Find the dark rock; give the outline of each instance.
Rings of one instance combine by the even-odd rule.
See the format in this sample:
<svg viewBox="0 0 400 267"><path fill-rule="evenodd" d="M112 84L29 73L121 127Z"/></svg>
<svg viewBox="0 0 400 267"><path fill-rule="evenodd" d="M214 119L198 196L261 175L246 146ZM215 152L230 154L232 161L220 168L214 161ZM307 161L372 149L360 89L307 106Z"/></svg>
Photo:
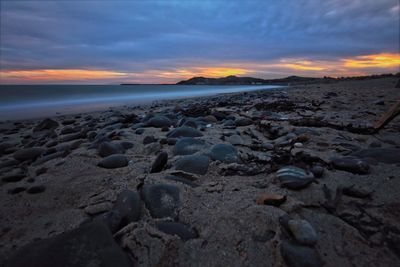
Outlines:
<svg viewBox="0 0 400 267"><path fill-rule="evenodd" d="M371 148L378 148L382 146L382 144L381 143L377 141L374 141L370 143L369 146Z"/></svg>
<svg viewBox="0 0 400 267"><path fill-rule="evenodd" d="M107 228L103 223L95 222L83 225L78 228L51 238L42 240L28 244L17 251L8 259L6 267L19 267L23 266L38 267L72 267L91 266L112 267L116 266L123 267L127 267L131 265L127 257L119 246L115 242L111 234Z"/></svg>
<svg viewBox="0 0 400 267"><path fill-rule="evenodd" d="M324 263L315 249L305 246L296 245L287 241L283 241L281 245L281 253L286 263L290 267L320 267L324 265Z"/></svg>
<svg viewBox="0 0 400 267"><path fill-rule="evenodd" d="M61 135L69 134L74 133L76 133L80 131L80 128L78 127L72 128L74 127L66 126L68 127L64 127L60 132Z"/></svg>
<svg viewBox="0 0 400 267"><path fill-rule="evenodd" d="M231 127L235 127L236 125L234 121L229 119L230 120L226 120L223 124L225 126Z"/></svg>
<svg viewBox="0 0 400 267"><path fill-rule="evenodd" d="M13 154L13 157L20 162L28 160L34 160L44 153L45 151L46 150L40 147L33 147L31 148L27 148L19 150Z"/></svg>
<svg viewBox="0 0 400 267"><path fill-rule="evenodd" d="M235 120L235 125L238 126L246 126L254 124L252 123L254 122L250 119L246 118L239 118Z"/></svg>
<svg viewBox="0 0 400 267"><path fill-rule="evenodd" d="M159 128L168 127L172 125L172 123L170 119L165 116L159 115L157 115L153 117L146 123L147 128L148 127L154 127Z"/></svg>
<svg viewBox="0 0 400 267"><path fill-rule="evenodd" d="M130 149L134 147L133 143L125 141L120 142L118 144L124 149Z"/></svg>
<svg viewBox="0 0 400 267"><path fill-rule="evenodd" d="M143 128L139 128L135 130L135 134L140 135L144 133L145 129Z"/></svg>
<svg viewBox="0 0 400 267"><path fill-rule="evenodd" d="M168 158L168 153L164 151L160 153L159 153L156 158L152 165L150 172L151 173L156 173L162 171L162 170L165 166L167 164Z"/></svg>
<svg viewBox="0 0 400 267"><path fill-rule="evenodd" d="M311 171L314 175L314 176L319 178L323 176L324 170L325 169L321 166L317 165L315 167L314 165L311 169Z"/></svg>
<svg viewBox="0 0 400 267"><path fill-rule="evenodd" d="M360 150L349 155L367 160L371 160L384 163L391 164L396 164L400 163L400 149L396 148L370 148L368 149Z"/></svg>
<svg viewBox="0 0 400 267"><path fill-rule="evenodd" d="M40 185L36 186L33 186L27 189L27 193L32 194L36 194L44 192L46 188L45 187L44 185Z"/></svg>
<svg viewBox="0 0 400 267"><path fill-rule="evenodd" d="M19 164L20 162L14 159L7 159L5 160L0 162L0 169L7 167L11 167Z"/></svg>
<svg viewBox="0 0 400 267"><path fill-rule="evenodd" d="M119 144L114 143L110 142L104 142L102 143L101 143L98 149L98 154L102 157L106 157L115 154L122 154L125 152L123 147Z"/></svg>
<svg viewBox="0 0 400 267"><path fill-rule="evenodd" d="M194 154L196 155L188 155L181 158L175 163L175 169L177 170L181 170L186 172L191 173L202 175L206 174L208 169L209 163L209 159L207 156L203 155L198 155Z"/></svg>
<svg viewBox="0 0 400 267"><path fill-rule="evenodd" d="M171 138L190 137L199 137L204 135L199 131L198 130L191 127L183 126L182 126L173 130L167 134L167 137Z"/></svg>
<svg viewBox="0 0 400 267"><path fill-rule="evenodd" d="M239 162L239 157L237 149L233 146L228 144L217 144L212 147L210 153L210 157L214 160L218 160L225 163L234 163Z"/></svg>
<svg viewBox="0 0 400 267"><path fill-rule="evenodd" d="M26 187L19 186L8 190L8 193L11 194L16 194L22 192L26 190Z"/></svg>
<svg viewBox="0 0 400 267"><path fill-rule="evenodd" d="M183 137L178 140L175 145L173 149L173 153L176 155L190 155L202 150L203 149L207 147L207 145L205 141L197 139L190 137Z"/></svg>
<svg viewBox="0 0 400 267"><path fill-rule="evenodd" d="M13 173L11 174L6 175L1 178L2 181L7 183L10 182L16 182L20 181L27 176L26 175L25 173Z"/></svg>
<svg viewBox="0 0 400 267"><path fill-rule="evenodd" d="M180 205L180 191L178 187L172 185L164 184L157 184L155 185L144 185L142 189L142 193L145 204L150 213L153 218L161 218L166 217L177 218L177 210Z"/></svg>
<svg viewBox="0 0 400 267"><path fill-rule="evenodd" d="M14 149L18 146L18 142L8 141L4 141L6 142L1 142L0 145L0 156L4 154L9 154L7 153L11 150L9 149Z"/></svg>
<svg viewBox="0 0 400 267"><path fill-rule="evenodd" d="M182 112L185 116L192 117L201 117L206 116L210 114L210 109L206 106L197 104L195 105L191 105L188 107L182 110Z"/></svg>
<svg viewBox="0 0 400 267"><path fill-rule="evenodd" d="M331 162L334 168L345 171L358 174L367 174L369 171L369 164L365 161L356 157L350 156L346 156L344 157L336 157L331 159Z"/></svg>
<svg viewBox="0 0 400 267"><path fill-rule="evenodd" d="M74 119L67 119L62 121L62 125L70 125L75 123L77 121Z"/></svg>
<svg viewBox="0 0 400 267"><path fill-rule="evenodd" d="M38 125L33 128L33 132L37 132L47 130L52 130L58 127L59 125L59 123L51 119L45 119L38 124Z"/></svg>
<svg viewBox="0 0 400 267"><path fill-rule="evenodd" d="M101 167L109 169L118 168L127 166L129 162L126 156L124 155L118 154L114 154L107 157L106 157L98 163L98 166Z"/></svg>
<svg viewBox="0 0 400 267"><path fill-rule="evenodd" d="M278 170L276 175L280 181L282 186L287 188L296 190L298 189L302 189L304 188L314 180L314 177L312 173L306 173L304 170L294 166L287 166Z"/></svg>
<svg viewBox="0 0 400 267"><path fill-rule="evenodd" d="M178 126L185 126L190 127L196 129L197 129L198 126L196 121L192 119L184 119L184 122L183 120L181 125Z"/></svg>
<svg viewBox="0 0 400 267"><path fill-rule="evenodd" d="M309 222L305 220L297 219L295 220L289 220L288 223L288 227L290 231L298 243L302 244L303 245L309 245L311 246L315 244L318 240L318 236L315 230Z"/></svg>
<svg viewBox="0 0 400 267"><path fill-rule="evenodd" d="M349 196L359 198L365 198L370 196L372 192L372 191L369 190L360 186L354 185L346 187L345 186L342 190L343 194Z"/></svg>
<svg viewBox="0 0 400 267"><path fill-rule="evenodd" d="M177 222L158 222L157 224L156 222L156 227L161 231L170 235L175 235L179 236L182 240L186 241L191 239L198 238L198 234L196 230L193 228L187 225Z"/></svg>
<svg viewBox="0 0 400 267"><path fill-rule="evenodd" d="M158 140L153 136L145 136L143 140L143 144L145 145L156 142Z"/></svg>
<svg viewBox="0 0 400 267"><path fill-rule="evenodd" d="M139 220L141 215L141 202L139 194L135 192L128 190L123 190L118 196L112 210L120 215L120 222L117 228L121 228L130 223L135 222Z"/></svg>

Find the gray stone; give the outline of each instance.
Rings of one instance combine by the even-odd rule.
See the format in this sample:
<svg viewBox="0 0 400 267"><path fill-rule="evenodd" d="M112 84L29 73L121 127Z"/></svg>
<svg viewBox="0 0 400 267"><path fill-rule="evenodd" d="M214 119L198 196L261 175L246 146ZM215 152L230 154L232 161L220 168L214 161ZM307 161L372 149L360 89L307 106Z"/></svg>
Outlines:
<svg viewBox="0 0 400 267"><path fill-rule="evenodd" d="M98 163L98 166L101 167L109 169L118 168L127 166L129 162L126 156L124 155L118 154L114 154L107 157L106 157Z"/></svg>
<svg viewBox="0 0 400 267"><path fill-rule="evenodd" d="M316 232L312 226L308 221L299 219L300 220L289 220L288 223L288 227L295 238L297 242L303 245L314 245L318 240L318 236Z"/></svg>
<svg viewBox="0 0 400 267"><path fill-rule="evenodd" d="M167 137L171 138L190 137L199 137L204 135L198 130L191 127L183 126L182 126L173 130L167 134Z"/></svg>
<svg viewBox="0 0 400 267"><path fill-rule="evenodd" d="M384 163L391 164L396 164L400 163L400 149L396 148L371 148L367 149L364 149L353 153L350 155L356 157L361 158L367 160L371 160Z"/></svg>
<svg viewBox="0 0 400 267"><path fill-rule="evenodd" d="M33 128L33 132L37 132L47 130L51 130L57 128L59 125L59 123L51 119L45 119L38 124L38 125Z"/></svg>
<svg viewBox="0 0 400 267"><path fill-rule="evenodd" d="M142 191L142 196L148 210L153 218L162 218L166 217L177 218L177 210L180 205L180 191L178 187L172 185L164 184L157 184L153 185L144 185Z"/></svg>
<svg viewBox="0 0 400 267"><path fill-rule="evenodd" d="M294 166L287 166L278 170L276 174L281 183L282 186L287 188L296 190L298 189L302 189L304 188L314 180L314 175L311 173L306 173L304 170Z"/></svg>
<svg viewBox="0 0 400 267"><path fill-rule="evenodd" d="M210 157L214 160L218 160L225 163L234 163L239 162L239 157L237 149L233 146L228 144L217 144L212 147L210 153Z"/></svg>
<svg viewBox="0 0 400 267"><path fill-rule="evenodd" d="M191 173L202 175L206 174L208 169L209 163L209 159L207 156L203 155L188 155L179 159L175 164L175 169L177 170L181 170L186 172Z"/></svg>
<svg viewBox="0 0 400 267"><path fill-rule="evenodd" d="M119 194L114 204L113 211L118 212L121 217L121 223L120 227L122 227L132 222L135 222L139 220L141 215L141 202L139 194L130 190L125 190L120 193Z"/></svg>
<svg viewBox="0 0 400 267"><path fill-rule="evenodd" d="M226 141L232 144L233 145L243 145L244 143L244 142L241 136L237 134L233 134L235 135L232 135L226 138Z"/></svg>
<svg viewBox="0 0 400 267"><path fill-rule="evenodd" d="M345 171L358 174L367 174L369 171L369 164L365 161L359 158L352 156L345 156L343 157L336 157L331 159L331 162L334 168Z"/></svg>
<svg viewBox="0 0 400 267"><path fill-rule="evenodd" d="M293 244L287 241L283 241L281 245L281 253L286 263L290 267L320 267L324 265L322 260L320 256L315 249L305 246L301 246Z"/></svg>
<svg viewBox="0 0 400 267"><path fill-rule="evenodd" d="M91 266L112 267L116 266L125 267L131 266L128 258L122 250L115 242L111 234L105 225L99 222L94 222L83 225L78 228L51 238L38 241L29 244L16 251L9 259L6 264L7 267L19 267L23 266L40 267L72 267Z"/></svg>
<svg viewBox="0 0 400 267"><path fill-rule="evenodd" d="M153 117L146 123L147 128L148 127L154 127L159 128L168 127L173 124L172 123L170 119L165 116L161 115L157 115Z"/></svg>
<svg viewBox="0 0 400 267"><path fill-rule="evenodd" d="M190 137L183 137L178 140L175 145L173 149L173 153L176 155L190 155L202 150L206 148L207 146L206 142L202 140L197 139Z"/></svg>
<svg viewBox="0 0 400 267"><path fill-rule="evenodd" d="M123 154L124 152L124 148L119 144L114 143L110 142L102 142L99 147L98 152L101 157L106 157L115 154Z"/></svg>
<svg viewBox="0 0 400 267"><path fill-rule="evenodd" d="M253 124L253 121L251 119L247 118L239 118L235 120L235 125L238 126L247 126Z"/></svg>

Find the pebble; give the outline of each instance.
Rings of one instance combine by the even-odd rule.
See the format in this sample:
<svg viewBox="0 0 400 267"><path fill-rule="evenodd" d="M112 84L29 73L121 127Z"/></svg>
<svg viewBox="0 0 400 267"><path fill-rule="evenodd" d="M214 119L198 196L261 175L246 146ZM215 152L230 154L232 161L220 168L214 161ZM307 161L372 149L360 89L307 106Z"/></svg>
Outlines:
<svg viewBox="0 0 400 267"><path fill-rule="evenodd" d="M175 218L177 217L177 211L180 204L180 192L179 188L173 185L163 184L157 184L153 185L144 185L142 189L142 196L148 210L153 218L162 218L166 217Z"/></svg>
<svg viewBox="0 0 400 267"><path fill-rule="evenodd" d="M235 125L238 126L245 126L252 125L253 123L253 121L251 119L247 118L239 118L235 120Z"/></svg>
<svg viewBox="0 0 400 267"><path fill-rule="evenodd" d="M159 153L156 158L152 165L150 172L151 173L156 173L162 171L162 170L165 166L167 164L168 158L168 153L164 151L160 153Z"/></svg>
<svg viewBox="0 0 400 267"><path fill-rule="evenodd" d="M159 128L168 127L173 124L172 123L170 119L165 116L161 115L157 115L155 116L149 120L146 124L147 127L152 127Z"/></svg>
<svg viewBox="0 0 400 267"><path fill-rule="evenodd" d="M143 140L143 144L145 145L156 142L158 140L153 136L145 136Z"/></svg>
<svg viewBox="0 0 400 267"><path fill-rule="evenodd" d="M294 143L294 147L298 148L302 148L303 146L303 144L299 142L295 142L297 143Z"/></svg>
<svg viewBox="0 0 400 267"><path fill-rule="evenodd" d="M311 172L315 175L314 176L319 178L323 176L324 172L324 168L323 167L319 165L316 165L311 168Z"/></svg>
<svg viewBox="0 0 400 267"><path fill-rule="evenodd" d="M107 157L106 157L98 163L98 166L101 167L105 168L110 169L118 168L127 166L129 162L126 156L124 155L118 154L114 154Z"/></svg>
<svg viewBox="0 0 400 267"><path fill-rule="evenodd" d="M287 166L278 170L276 174L281 183L282 186L287 188L296 190L298 189L302 189L304 188L314 180L314 175L311 173L306 173L303 169L293 166Z"/></svg>

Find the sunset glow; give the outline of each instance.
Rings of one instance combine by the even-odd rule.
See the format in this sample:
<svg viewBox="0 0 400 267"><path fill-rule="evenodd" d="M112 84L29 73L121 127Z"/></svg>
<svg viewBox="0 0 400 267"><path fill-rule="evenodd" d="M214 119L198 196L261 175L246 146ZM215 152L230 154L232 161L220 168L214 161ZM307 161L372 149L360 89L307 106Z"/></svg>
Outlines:
<svg viewBox="0 0 400 267"><path fill-rule="evenodd" d="M392 67L399 68L400 66L400 54L381 53L383 54L375 54L371 55L359 56L352 58L348 59L344 59L344 66L350 68L388 68Z"/></svg>

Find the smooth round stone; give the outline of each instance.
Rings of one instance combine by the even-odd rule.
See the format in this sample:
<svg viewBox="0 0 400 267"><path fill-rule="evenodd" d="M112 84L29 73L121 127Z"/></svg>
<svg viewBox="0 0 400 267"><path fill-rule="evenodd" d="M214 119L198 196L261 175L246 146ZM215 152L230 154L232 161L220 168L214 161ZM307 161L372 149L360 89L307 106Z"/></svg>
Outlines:
<svg viewBox="0 0 400 267"><path fill-rule="evenodd" d="M18 142L8 141L4 141L6 142L1 142L0 145L0 155L5 154L6 154L8 150L18 146Z"/></svg>
<svg viewBox="0 0 400 267"><path fill-rule="evenodd" d="M176 218L177 214L177 210L180 205L180 192L179 188L173 185L163 184L157 184L153 185L144 185L142 193L145 204L150 213L153 218L160 218L167 217Z"/></svg>
<svg viewBox="0 0 400 267"><path fill-rule="evenodd" d="M175 164L175 169L177 170L181 170L186 172L191 173L202 175L206 174L208 169L209 163L209 159L207 156L203 155L188 155L179 159Z"/></svg>
<svg viewBox="0 0 400 267"><path fill-rule="evenodd" d="M216 123L218 121L216 117L212 115L208 115L204 117L203 116L203 121L210 123Z"/></svg>
<svg viewBox="0 0 400 267"><path fill-rule="evenodd" d="M135 222L139 220L141 215L141 202L139 194L130 190L123 190L118 196L114 204L113 211L119 213L121 220L119 227L121 228L126 225L132 222Z"/></svg>
<svg viewBox="0 0 400 267"><path fill-rule="evenodd" d="M106 157L115 154L122 154L124 153L124 149L121 145L109 142L105 142L101 143L98 149L98 154L102 157Z"/></svg>
<svg viewBox="0 0 400 267"><path fill-rule="evenodd" d="M165 166L167 164L168 158L168 153L164 151L160 153L159 153L156 158L152 165L150 172L151 173L156 173L162 171L162 170Z"/></svg>
<svg viewBox="0 0 400 267"><path fill-rule="evenodd" d="M297 143L294 143L294 147L298 148L302 148L303 146L303 144L299 142L295 142Z"/></svg>
<svg viewBox="0 0 400 267"><path fill-rule="evenodd" d="M295 190L304 188L310 183L314 180L314 175L311 173L306 173L303 169L293 166L287 166L278 170L276 174L282 185L283 186Z"/></svg>
<svg viewBox="0 0 400 267"><path fill-rule="evenodd" d="M315 249L310 247L297 245L284 240L281 245L281 253L286 263L290 267L320 267L324 265L322 260L320 256Z"/></svg>
<svg viewBox="0 0 400 267"><path fill-rule="evenodd" d="M365 161L356 157L350 156L346 156L344 157L336 157L331 159L331 162L334 168L345 171L358 174L367 174L369 171L369 164Z"/></svg>
<svg viewBox="0 0 400 267"><path fill-rule="evenodd" d="M235 122L233 120L230 119L226 120L223 124L224 126L233 127L231 126L236 126Z"/></svg>
<svg viewBox="0 0 400 267"><path fill-rule="evenodd" d="M247 118L239 118L235 120L235 125L238 126L245 126L252 125L253 123L253 121L251 119Z"/></svg>
<svg viewBox="0 0 400 267"><path fill-rule="evenodd" d="M143 144L147 145L148 144L156 142L158 140L153 136L145 136L143 140Z"/></svg>
<svg viewBox="0 0 400 267"><path fill-rule="evenodd" d="M157 224L156 222L156 227L161 231L167 234L172 235L176 235L185 241L196 238L198 238L198 235L197 231L193 228L187 225L177 222L158 222Z"/></svg>
<svg viewBox="0 0 400 267"><path fill-rule="evenodd" d="M13 156L16 160L20 161L20 162L28 160L34 160L44 153L45 151L46 150L40 147L31 147L33 148L28 148L19 150L14 153Z"/></svg>
<svg viewBox="0 0 400 267"><path fill-rule="evenodd" d="M225 163L235 163L239 162L239 157L237 149L233 146L228 144L217 144L212 147L210 153L210 157L214 160L218 160Z"/></svg>
<svg viewBox="0 0 400 267"><path fill-rule="evenodd" d="M191 128L197 129L198 125L197 125L196 121L192 120L186 120L182 125L182 126L193 127Z"/></svg>
<svg viewBox="0 0 400 267"><path fill-rule="evenodd" d="M135 130L135 134L140 135L144 133L145 129L143 128L139 128Z"/></svg>
<svg viewBox="0 0 400 267"><path fill-rule="evenodd" d="M118 168L127 166L129 162L126 156L124 155L118 154L114 154L104 158L103 160L98 163L98 166L101 167L109 169Z"/></svg>
<svg viewBox="0 0 400 267"><path fill-rule="evenodd" d="M169 127L172 123L170 119L165 116L159 115L157 115L150 119L149 120L146 124L147 127L153 127L158 128Z"/></svg>
<svg viewBox="0 0 400 267"><path fill-rule="evenodd" d="M167 137L171 138L190 137L200 137L204 135L198 130L191 127L186 126L182 126L173 130L167 134Z"/></svg>
<svg viewBox="0 0 400 267"><path fill-rule="evenodd" d="M16 182L21 181L24 177L25 179L26 175L25 173L17 172L18 173L13 173L5 175L6 176L1 177L1 181L4 182L8 183L9 182Z"/></svg>
<svg viewBox="0 0 400 267"><path fill-rule="evenodd" d="M305 245L314 245L318 240L318 236L315 230L312 226L308 221L299 219L300 220L289 220L288 223L288 227L298 243Z"/></svg>
<svg viewBox="0 0 400 267"><path fill-rule="evenodd" d="M322 166L316 165L318 166L313 166L311 169L311 171L314 175L316 177L322 177L324 172L324 168Z"/></svg>
<svg viewBox="0 0 400 267"><path fill-rule="evenodd" d="M175 145L173 149L173 153L176 155L190 155L195 153L206 148L207 146L206 142L202 140L197 139L190 137L183 137L178 140Z"/></svg>

